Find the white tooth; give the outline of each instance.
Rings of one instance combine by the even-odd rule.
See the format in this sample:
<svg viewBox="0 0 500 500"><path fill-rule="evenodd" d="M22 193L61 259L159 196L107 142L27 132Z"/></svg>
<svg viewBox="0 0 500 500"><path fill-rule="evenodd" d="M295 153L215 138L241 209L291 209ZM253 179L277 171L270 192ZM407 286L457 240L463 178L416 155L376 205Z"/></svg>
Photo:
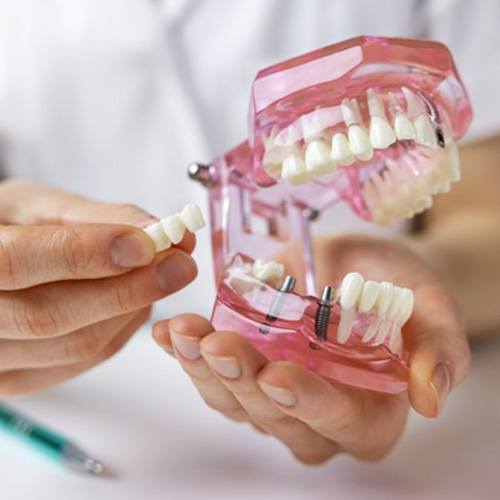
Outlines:
<svg viewBox="0 0 500 500"><path fill-rule="evenodd" d="M415 140L416 136L415 130L411 122L407 116L402 113L400 113L395 116L394 121L394 127L396 136L398 140Z"/></svg>
<svg viewBox="0 0 500 500"><path fill-rule="evenodd" d="M194 204L187 204L182 210L179 215L180 218L183 223L190 232L194 232L202 228L206 225L201 211L198 205Z"/></svg>
<svg viewBox="0 0 500 500"><path fill-rule="evenodd" d="M162 222L156 222L146 227L144 230L153 241L155 245L156 251L159 252L169 248L171 246L171 242L163 229Z"/></svg>
<svg viewBox="0 0 500 500"><path fill-rule="evenodd" d="M402 304L400 308L399 314L396 320L397 323L402 326L410 317L413 311L414 305L414 295L413 291L405 287L402 292Z"/></svg>
<svg viewBox="0 0 500 500"><path fill-rule="evenodd" d="M185 233L186 227L182 221L179 215L174 215L165 218L161 221L163 229L167 236L173 244L179 243L183 238Z"/></svg>
<svg viewBox="0 0 500 500"><path fill-rule="evenodd" d="M305 156L306 170L312 175L324 175L329 173L333 173L336 169L336 165L331 156L331 148L324 140L315 140L308 144Z"/></svg>
<svg viewBox="0 0 500 500"><path fill-rule="evenodd" d="M356 99L347 99L347 98L342 101L341 106L341 110L344 121L347 127L354 124L360 124L362 120L361 119L361 115L358 103Z"/></svg>
<svg viewBox="0 0 500 500"><path fill-rule="evenodd" d="M364 279L361 274L356 272L352 272L347 274L344 278L341 285L340 292L340 304L343 309L349 309L353 308L357 301L363 289L364 283Z"/></svg>
<svg viewBox="0 0 500 500"><path fill-rule="evenodd" d="M391 321L395 321L395 319L399 316L401 307L402 307L404 299L403 293L403 289L399 287L395 286L393 290L393 294L391 302L386 314L387 319Z"/></svg>
<svg viewBox="0 0 500 500"><path fill-rule="evenodd" d="M305 161L302 157L296 154L293 154L286 157L282 165L282 175L283 179L287 180L291 184L296 185L305 183L310 180L310 176L306 169Z"/></svg>
<svg viewBox="0 0 500 500"><path fill-rule="evenodd" d="M376 309L377 315L381 316L385 316L391 302L393 294L394 288L394 284L387 282L381 282L379 294L377 298L376 305Z"/></svg>
<svg viewBox="0 0 500 500"><path fill-rule="evenodd" d="M354 161L354 157L351 152L348 141L346 137L343 133L337 133L332 136L331 151L331 156L333 160L338 162L344 165L351 165Z"/></svg>
<svg viewBox="0 0 500 500"><path fill-rule="evenodd" d="M402 347L402 338L401 329L399 327L392 329L389 345L389 349L394 353L398 355L402 354L401 353Z"/></svg>
<svg viewBox="0 0 500 500"><path fill-rule="evenodd" d="M384 318L378 317L370 324L370 325L366 331L362 339L362 341L366 343L372 340L373 338L376 334L382 323L383 319Z"/></svg>
<svg viewBox="0 0 500 500"><path fill-rule="evenodd" d="M284 266L281 264L271 260L267 260L258 258L254 262L252 268L252 275L259 280L264 282L268 282L273 281L282 277L284 273Z"/></svg>
<svg viewBox="0 0 500 500"><path fill-rule="evenodd" d="M348 130L349 144L351 152L357 156L362 157L362 159L367 160L371 158L373 154L373 149L368 136L364 129L357 125L351 125Z"/></svg>
<svg viewBox="0 0 500 500"><path fill-rule="evenodd" d="M435 132L431 122L427 115L422 113L417 117L413 123L416 132L416 136L415 141L419 144L434 148L437 147L437 141Z"/></svg>
<svg viewBox="0 0 500 500"><path fill-rule="evenodd" d="M439 186L438 187L437 192L440 193L448 193L451 189L451 183L449 182L444 182Z"/></svg>
<svg viewBox="0 0 500 500"><path fill-rule="evenodd" d="M367 100L369 112L370 116L373 117L378 116L376 117L386 118L384 105L382 100L381 100L373 89L368 89L366 95L367 93Z"/></svg>
<svg viewBox="0 0 500 500"><path fill-rule="evenodd" d="M380 290L380 283L373 281L365 281L359 302L359 313L365 313L371 310L373 306L374 306Z"/></svg>
<svg viewBox="0 0 500 500"><path fill-rule="evenodd" d="M378 149L384 149L388 147L396 141L396 136L393 130L388 122L385 118L375 116L371 118L370 129L370 140L372 147Z"/></svg>
<svg viewBox="0 0 500 500"><path fill-rule="evenodd" d="M407 112L408 116L412 117L416 116L424 111L424 107L421 101L413 91L406 87L402 87L401 89L406 100L407 104Z"/></svg>
<svg viewBox="0 0 500 500"><path fill-rule="evenodd" d="M342 309L339 324L337 330L337 341L342 344L346 342L350 335L352 328L355 316L355 311L354 307L349 309Z"/></svg>
<svg viewBox="0 0 500 500"><path fill-rule="evenodd" d="M383 320L375 338L375 344L379 344L384 342L391 329L392 325L393 325L391 321L385 320Z"/></svg>

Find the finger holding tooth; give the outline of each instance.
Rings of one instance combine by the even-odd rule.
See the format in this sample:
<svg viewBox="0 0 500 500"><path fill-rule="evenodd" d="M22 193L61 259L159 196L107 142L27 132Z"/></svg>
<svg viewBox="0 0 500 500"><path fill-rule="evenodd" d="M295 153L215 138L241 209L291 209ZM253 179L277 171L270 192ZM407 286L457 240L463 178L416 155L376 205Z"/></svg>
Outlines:
<svg viewBox="0 0 500 500"><path fill-rule="evenodd" d="M192 233L202 228L206 225L200 208L195 204L187 204L179 214L169 216L146 227L143 231L153 240L157 252L165 250L169 248L174 244L178 244L183 240L186 229Z"/></svg>

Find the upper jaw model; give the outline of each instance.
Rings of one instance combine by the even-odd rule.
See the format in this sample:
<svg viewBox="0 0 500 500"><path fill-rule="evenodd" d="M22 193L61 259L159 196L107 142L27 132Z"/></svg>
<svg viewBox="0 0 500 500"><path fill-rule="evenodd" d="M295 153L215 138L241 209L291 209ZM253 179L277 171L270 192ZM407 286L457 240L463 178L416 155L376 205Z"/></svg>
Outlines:
<svg viewBox="0 0 500 500"><path fill-rule="evenodd" d="M212 237L218 292L212 318L215 328L231 328L244 335L270 359L287 359L299 362L329 379L371 389L393 393L405 390L407 379L407 355L400 329L413 312L413 293L394 284L367 281L358 273L349 273L342 282L325 288L319 299L315 278L309 224L324 210L343 200L362 218L380 225L389 225L430 208L434 194L448 192L452 183L461 179L456 141L466 132L472 118L471 105L447 47L439 43L419 40L358 37L303 55L259 71L252 85L249 139L207 165L192 164L188 174L209 188ZM278 261L289 252L302 256L299 275L284 277L285 269ZM304 283L301 295L295 292L295 283Z"/></svg>

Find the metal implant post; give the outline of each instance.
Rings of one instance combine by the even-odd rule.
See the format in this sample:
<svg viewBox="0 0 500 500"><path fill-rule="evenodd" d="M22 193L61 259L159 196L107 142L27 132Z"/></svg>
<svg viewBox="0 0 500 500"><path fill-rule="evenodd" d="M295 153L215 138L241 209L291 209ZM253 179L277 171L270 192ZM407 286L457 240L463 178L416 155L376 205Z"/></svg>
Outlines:
<svg viewBox="0 0 500 500"><path fill-rule="evenodd" d="M323 290L321 298L318 302L318 307L315 318L315 333L318 339L322 341L327 341L328 328L330 316L332 305L332 301L334 297L334 289L330 286L326 286Z"/></svg>
<svg viewBox="0 0 500 500"><path fill-rule="evenodd" d="M214 182L213 167L210 165L201 164L197 163L193 163L188 166L188 174L189 178L198 182L205 187L209 187L213 186Z"/></svg>
<svg viewBox="0 0 500 500"><path fill-rule="evenodd" d="M274 321L278 318L283 306L284 301L286 297L286 294L292 292L296 284L296 280L293 276L287 275L284 280L277 293L266 316L266 320L270 322ZM261 324L259 328L260 333L265 334L269 333L269 329L268 325Z"/></svg>

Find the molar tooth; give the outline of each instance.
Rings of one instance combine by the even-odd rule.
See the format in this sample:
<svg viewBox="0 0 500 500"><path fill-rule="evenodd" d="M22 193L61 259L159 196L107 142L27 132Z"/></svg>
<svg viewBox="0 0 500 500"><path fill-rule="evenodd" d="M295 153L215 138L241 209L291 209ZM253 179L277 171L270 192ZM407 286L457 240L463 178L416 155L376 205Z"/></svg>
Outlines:
<svg viewBox="0 0 500 500"><path fill-rule="evenodd" d="M282 277L284 273L284 266L281 264L271 260L267 260L259 258L254 261L252 268L252 275L261 281L268 283L276 280Z"/></svg>
<svg viewBox="0 0 500 500"><path fill-rule="evenodd" d="M144 230L153 241L155 245L156 251L159 252L167 249L171 246L171 242L163 229L162 222L156 222L146 227Z"/></svg>
<svg viewBox="0 0 500 500"><path fill-rule="evenodd" d="M435 132L431 122L429 118L426 114L422 113L417 117L413 123L415 128L416 134L415 141L419 144L433 148L437 147L437 141Z"/></svg>
<svg viewBox="0 0 500 500"><path fill-rule="evenodd" d="M376 309L377 315L381 316L385 316L391 302L394 290L394 285L389 282L380 282L380 289L379 294L376 301Z"/></svg>
<svg viewBox="0 0 500 500"><path fill-rule="evenodd" d="M331 149L331 156L333 160L338 162L343 165L351 165L354 161L354 157L351 152L348 141L346 137L343 133L337 133L332 136Z"/></svg>
<svg viewBox="0 0 500 500"><path fill-rule="evenodd" d="M287 180L291 184L296 185L305 183L309 181L310 179L309 173L306 170L306 166L303 158L297 154L291 154L284 159L282 166L282 175L283 179Z"/></svg>
<svg viewBox="0 0 500 500"><path fill-rule="evenodd" d="M378 149L384 149L388 147L396 141L396 136L393 129L385 118L375 116L371 118L370 129L370 141L373 148Z"/></svg>
<svg viewBox="0 0 500 500"><path fill-rule="evenodd" d="M355 272L351 272L346 275L343 280L341 285L340 292L340 304L343 309L350 309L354 307L363 289L364 283L364 279L360 273Z"/></svg>
<svg viewBox="0 0 500 500"><path fill-rule="evenodd" d="M185 233L186 227L182 221L179 215L174 215L162 219L161 223L164 231L167 236L173 244L179 243L183 238Z"/></svg>
<svg viewBox="0 0 500 500"><path fill-rule="evenodd" d="M416 136L415 130L411 122L407 116L402 113L398 113L394 118L394 127L397 139L400 140L415 140Z"/></svg>
<svg viewBox="0 0 500 500"><path fill-rule="evenodd" d="M358 125L351 125L348 130L349 143L350 149L352 153L364 160L369 160L373 155L373 149L368 136L364 129Z"/></svg>
<svg viewBox="0 0 500 500"><path fill-rule="evenodd" d="M336 165L331 156L331 150L328 144L324 140L318 139L309 143L306 150L305 159L306 169L312 176L323 175L336 171Z"/></svg>
<svg viewBox="0 0 500 500"><path fill-rule="evenodd" d="M359 309L358 307L360 313L366 313L371 310L373 306L374 306L380 290L380 283L373 281L368 280L364 284L363 288L359 302Z"/></svg>
<svg viewBox="0 0 500 500"><path fill-rule="evenodd" d="M182 210L179 215L182 222L190 232L194 232L202 228L206 225L201 211L198 205L194 204L187 204Z"/></svg>

